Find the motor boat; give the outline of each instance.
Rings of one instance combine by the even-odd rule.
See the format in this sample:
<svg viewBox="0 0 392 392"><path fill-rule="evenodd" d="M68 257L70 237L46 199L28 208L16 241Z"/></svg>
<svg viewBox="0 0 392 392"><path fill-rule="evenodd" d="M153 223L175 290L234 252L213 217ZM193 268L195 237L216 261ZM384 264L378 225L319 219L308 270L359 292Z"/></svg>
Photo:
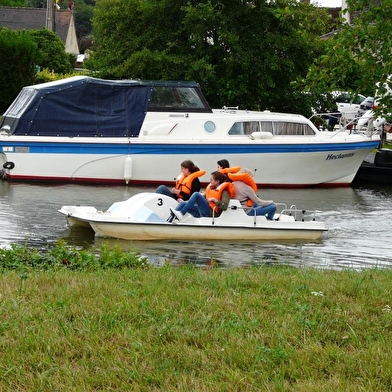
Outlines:
<svg viewBox="0 0 392 392"><path fill-rule="evenodd" d="M175 219L170 210L178 205L177 201L165 195L154 193L145 192L134 195L127 200L113 203L105 212L90 206L64 206L58 211L65 216L69 226L74 227L90 227L98 237L109 237L127 240L158 240L217 241L221 240L238 241L287 240L318 240L327 229L323 222L316 220L316 214L321 211L309 211L298 209L294 206L288 207L283 203L277 203L278 208L273 220L267 220L266 216L247 215L238 200L231 199L228 208L218 216L196 218L188 213L179 221Z"/></svg>
<svg viewBox="0 0 392 392"><path fill-rule="evenodd" d="M137 80L107 80L85 76L76 76L61 80L25 87L4 114L0 122L0 167L2 178L12 181L35 181L104 184L156 185L172 183L183 160L189 159L208 173L199 180L206 185L209 180L209 173L215 170L217 159L226 158L234 165L250 169L259 187L349 186L363 160L379 144L379 136L359 134L346 129L339 132L320 131L309 119L297 114L241 110L236 107L224 107L220 109L211 109L198 84L194 82L143 81Z"/></svg>

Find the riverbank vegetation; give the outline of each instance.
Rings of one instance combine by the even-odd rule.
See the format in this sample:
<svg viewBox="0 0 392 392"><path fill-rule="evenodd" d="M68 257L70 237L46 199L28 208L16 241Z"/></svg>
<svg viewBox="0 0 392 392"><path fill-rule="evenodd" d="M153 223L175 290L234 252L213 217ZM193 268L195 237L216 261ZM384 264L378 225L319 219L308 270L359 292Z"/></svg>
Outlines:
<svg viewBox="0 0 392 392"><path fill-rule="evenodd" d="M153 268L136 252L125 252L105 246L97 253L69 248L61 242L51 250L42 252L17 246L0 250L0 390L39 391L70 390L74 391L125 390L142 391L386 391L392 388L392 371L390 364L392 340L391 270L341 271L293 268L281 266L223 269L211 265L201 269L190 266Z"/></svg>

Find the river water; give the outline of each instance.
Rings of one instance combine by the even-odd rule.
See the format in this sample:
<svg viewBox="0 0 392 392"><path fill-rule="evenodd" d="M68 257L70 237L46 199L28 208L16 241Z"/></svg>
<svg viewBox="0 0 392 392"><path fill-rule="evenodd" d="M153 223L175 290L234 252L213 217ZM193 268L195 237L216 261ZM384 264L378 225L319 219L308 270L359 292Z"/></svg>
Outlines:
<svg viewBox="0 0 392 392"><path fill-rule="evenodd" d="M364 186L352 188L312 189L261 189L258 195L262 198L297 206L297 208L322 210L318 218L324 221L329 230L319 242L268 242L232 243L224 241L215 243L166 241L152 242L135 242L111 239L95 238L91 231L70 229L66 223L65 217L57 211L64 205L91 205L103 210L116 201L124 200L141 191L154 191L156 188L144 188L129 186L90 186L69 184L65 185L48 185L17 183L0 181L0 247L9 247L12 243L37 247L45 249L61 238L71 245L87 249L95 250L100 248L103 242L119 246L124 250L135 249L148 259L151 264L159 266L164 264L179 265L186 263L202 266L215 262L224 267L269 264L276 264L333 269L361 269L375 267L392 268L392 187L384 187Z"/></svg>

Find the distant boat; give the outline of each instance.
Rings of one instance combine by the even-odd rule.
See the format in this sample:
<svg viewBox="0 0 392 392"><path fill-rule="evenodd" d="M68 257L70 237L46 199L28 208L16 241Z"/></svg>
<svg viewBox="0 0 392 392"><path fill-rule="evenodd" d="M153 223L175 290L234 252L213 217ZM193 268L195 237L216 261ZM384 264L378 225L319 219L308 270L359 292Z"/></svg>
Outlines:
<svg viewBox="0 0 392 392"><path fill-rule="evenodd" d="M388 185L392 185L392 149L387 149L381 148L374 154L370 154L364 161L361 165L354 179L353 184L369 183L374 184Z"/></svg>
<svg viewBox="0 0 392 392"><path fill-rule="evenodd" d="M189 214L185 215L181 221L174 220L170 222L171 215L170 207L175 208L178 203L173 198L155 193L140 193L124 201L114 203L105 211L100 211L91 206L63 206L59 212L66 216L69 226L91 227L97 236L110 237L129 240L156 240L217 241L221 240L238 241L285 240L318 240L327 229L324 223L316 220L316 211L306 211L292 206L288 208L283 204L278 204L279 210L271 221L264 216L248 216L243 210L238 200L230 200L229 208L218 217L208 217L196 218Z"/></svg>
<svg viewBox="0 0 392 392"><path fill-rule="evenodd" d="M228 107L212 110L196 82L176 82L125 80L112 81L83 76L78 76L53 82L24 87L4 115L0 123L0 163L4 179L20 181L74 182L104 184L119 184L123 183L153 185L173 182L182 160L189 159L208 173L201 179L202 183L209 182L209 173L216 169L216 162L223 158L228 159L232 165L246 167L254 173L254 180L261 187L349 186L363 160L379 144L379 137L341 131L335 132L319 131L311 121L300 115L240 110Z"/></svg>
<svg viewBox="0 0 392 392"><path fill-rule="evenodd" d="M353 181L353 184L362 184L367 183L385 185L392 185L392 149L385 147L391 144L390 135L392 132L392 124L384 121L381 127L381 139L379 149L374 153L370 153L361 164Z"/></svg>

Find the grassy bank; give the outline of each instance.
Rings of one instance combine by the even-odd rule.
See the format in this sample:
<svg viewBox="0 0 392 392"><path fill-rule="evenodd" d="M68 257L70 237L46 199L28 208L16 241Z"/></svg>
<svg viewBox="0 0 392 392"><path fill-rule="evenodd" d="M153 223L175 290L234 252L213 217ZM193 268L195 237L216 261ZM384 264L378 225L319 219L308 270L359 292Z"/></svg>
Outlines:
<svg viewBox="0 0 392 392"><path fill-rule="evenodd" d="M125 255L106 249L105 263L99 264L95 255L84 256L84 266L77 266L72 257L79 258L77 252L68 254L61 245L47 260L28 264L28 254L18 266L21 249L0 253L2 272L0 276L0 391L302 391L392 391L392 371L391 367L392 333L391 291L392 271L385 270L351 271L331 271L282 267L265 267L240 269L152 268L148 268L137 256ZM6 260L12 258L11 254L18 254L10 265Z"/></svg>

